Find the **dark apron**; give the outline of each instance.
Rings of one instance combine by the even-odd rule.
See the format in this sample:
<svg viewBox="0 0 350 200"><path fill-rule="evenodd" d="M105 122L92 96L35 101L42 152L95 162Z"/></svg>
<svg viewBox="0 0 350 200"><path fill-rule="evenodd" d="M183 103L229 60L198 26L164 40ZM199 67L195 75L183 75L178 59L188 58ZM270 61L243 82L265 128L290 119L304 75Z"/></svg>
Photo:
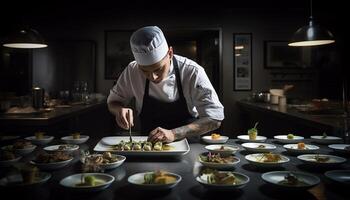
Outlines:
<svg viewBox="0 0 350 200"><path fill-rule="evenodd" d="M182 86L181 81L177 60L173 56L173 64L175 71L175 77L179 95L179 99L173 102L164 102L160 100L154 98L149 95L149 81L150 80L146 79L145 90L143 100L143 104L140 115L141 125L141 134L148 135L150 131L154 130L155 128L160 127L167 129L171 129L186 125L193 122L196 118L191 115L188 110L186 100L183 94Z"/></svg>

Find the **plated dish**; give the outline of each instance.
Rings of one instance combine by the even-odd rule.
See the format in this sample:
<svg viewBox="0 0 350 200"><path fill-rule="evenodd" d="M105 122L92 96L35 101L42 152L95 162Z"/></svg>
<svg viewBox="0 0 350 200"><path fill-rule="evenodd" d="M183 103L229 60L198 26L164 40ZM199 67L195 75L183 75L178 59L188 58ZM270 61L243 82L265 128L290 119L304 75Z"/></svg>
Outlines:
<svg viewBox="0 0 350 200"><path fill-rule="evenodd" d="M239 147L234 145L208 145L204 147L206 148L205 149L212 153L220 153L220 155L230 155L236 153L239 149Z"/></svg>
<svg viewBox="0 0 350 200"><path fill-rule="evenodd" d="M59 144L61 145L56 145L48 146L43 149L46 151L56 151L71 152L79 149L79 145L71 144Z"/></svg>
<svg viewBox="0 0 350 200"><path fill-rule="evenodd" d="M84 163L96 165L98 165L103 169L113 169L119 167L126 159L126 157L125 156L113 154L109 152L105 152L101 154L93 154L83 157L81 161Z"/></svg>
<svg viewBox="0 0 350 200"><path fill-rule="evenodd" d="M248 135L238 135L237 137L240 141L245 142L262 142L266 141L267 138L265 136L261 136L257 135L255 139L250 139L252 138Z"/></svg>
<svg viewBox="0 0 350 200"><path fill-rule="evenodd" d="M286 189L301 190L305 190L315 186L319 184L320 180L317 176L307 173L295 171L271 171L273 172L268 172L261 175L261 176L264 181L280 188Z"/></svg>
<svg viewBox="0 0 350 200"><path fill-rule="evenodd" d="M129 136L108 136L110 137L105 137L101 139L94 148L94 151L99 152L106 152L106 151L115 153L120 155L129 156L180 156L184 155L188 153L190 149L190 147L186 138L182 140L163 145L163 143L160 150L154 150L154 144L150 150L146 150L142 142L147 141L148 136L134 136L132 137L134 144L140 147L134 147L134 145L130 145L128 151L124 146L122 150L119 145L124 144L129 140ZM141 146L138 145L140 143L141 141Z"/></svg>
<svg viewBox="0 0 350 200"><path fill-rule="evenodd" d="M60 139L66 143L71 144L82 144L86 142L89 138L89 136L87 135L80 135L80 133L73 133L72 135L63 137Z"/></svg>
<svg viewBox="0 0 350 200"><path fill-rule="evenodd" d="M38 167L39 169L44 170L54 170L62 168L68 165L73 159L73 157L64 152L55 151L57 152L49 153L42 153L37 156L34 160L30 161L30 163Z"/></svg>
<svg viewBox="0 0 350 200"><path fill-rule="evenodd" d="M217 154L209 152L207 152L200 154L198 157L198 161L204 166L216 169L226 169L234 167L236 164L240 162L240 159L237 157L231 155L227 156L222 156L219 154Z"/></svg>
<svg viewBox="0 0 350 200"><path fill-rule="evenodd" d="M332 165L338 165L343 163L346 162L346 159L338 156L321 154L302 154L304 155L299 155L297 158L308 164L315 165L323 166Z"/></svg>
<svg viewBox="0 0 350 200"><path fill-rule="evenodd" d="M306 144L302 142L301 143L293 144L287 144L282 146L289 152L292 153L313 153L318 150L319 150L319 147L315 145L307 144Z"/></svg>
<svg viewBox="0 0 350 200"><path fill-rule="evenodd" d="M264 167L278 167L285 163L289 162L291 160L287 157L279 154L271 153L258 153L254 154L250 154L245 156L245 159L250 163L257 166Z"/></svg>
<svg viewBox="0 0 350 200"><path fill-rule="evenodd" d="M325 176L331 180L335 182L349 186L350 184L350 170L333 170L325 172Z"/></svg>
<svg viewBox="0 0 350 200"><path fill-rule="evenodd" d="M350 154L350 144L332 144L327 146L331 149L332 149L337 152L346 153Z"/></svg>
<svg viewBox="0 0 350 200"><path fill-rule="evenodd" d="M21 174L10 175L1 179L0 180L0 186L9 187L31 187L39 185L46 182L51 178L51 174L46 172L38 172L30 181L26 181Z"/></svg>
<svg viewBox="0 0 350 200"><path fill-rule="evenodd" d="M270 152L276 149L276 146L272 144L264 143L245 143L241 144L247 151L252 152L262 152L260 153L266 152Z"/></svg>
<svg viewBox="0 0 350 200"><path fill-rule="evenodd" d="M215 134L215 133L210 135L204 136L203 135L202 140L207 143L210 144L221 144L226 143L229 138L230 137L219 135L221 134Z"/></svg>
<svg viewBox="0 0 350 200"><path fill-rule="evenodd" d="M83 192L91 192L100 191L104 189L105 189L111 185L115 179L115 177L111 175L103 173L79 173L81 174L76 174L68 176L64 178L60 181L60 185L61 185L67 188Z"/></svg>
<svg viewBox="0 0 350 200"><path fill-rule="evenodd" d="M28 136L30 137L26 137L25 139L30 141L34 144L39 145L45 145L51 142L54 138L53 136L43 136L39 138L35 136Z"/></svg>
<svg viewBox="0 0 350 200"><path fill-rule="evenodd" d="M290 134L286 135L278 135L274 136L274 139L279 142L281 143L285 143L287 144L292 143L296 143L303 142L301 141L305 138L304 137L295 135L293 134Z"/></svg>
<svg viewBox="0 0 350 200"><path fill-rule="evenodd" d="M128 177L128 182L136 187L140 189L147 190L166 190L174 188L182 179L180 175L173 173L160 170L160 171L149 172L145 172L134 174Z"/></svg>
<svg viewBox="0 0 350 200"><path fill-rule="evenodd" d="M342 138L334 136L322 135L316 135L309 137L315 142L321 144L329 144L342 143Z"/></svg>
<svg viewBox="0 0 350 200"><path fill-rule="evenodd" d="M28 154L34 151L37 146L30 143L30 144L24 146L20 146L10 145L4 146L3 145L2 150L8 151L11 151L16 152L14 153L22 156L23 156Z"/></svg>
<svg viewBox="0 0 350 200"><path fill-rule="evenodd" d="M202 185L208 189L213 190L225 191L237 189L242 188L250 181L249 177L241 173L230 171L219 171L213 170L215 171L210 171L202 173L196 177L196 180Z"/></svg>

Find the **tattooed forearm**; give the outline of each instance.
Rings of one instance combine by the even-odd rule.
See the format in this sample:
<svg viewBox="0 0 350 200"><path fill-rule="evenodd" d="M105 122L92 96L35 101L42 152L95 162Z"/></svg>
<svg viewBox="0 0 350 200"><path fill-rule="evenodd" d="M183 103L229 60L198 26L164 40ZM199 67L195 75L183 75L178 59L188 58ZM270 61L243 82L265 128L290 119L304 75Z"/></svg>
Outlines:
<svg viewBox="0 0 350 200"><path fill-rule="evenodd" d="M190 124L180 127L176 128L172 130L175 136L176 141L185 137L189 137L203 134L216 129L220 127L221 123L220 121L215 120L208 118L202 118L200 119L199 119Z"/></svg>

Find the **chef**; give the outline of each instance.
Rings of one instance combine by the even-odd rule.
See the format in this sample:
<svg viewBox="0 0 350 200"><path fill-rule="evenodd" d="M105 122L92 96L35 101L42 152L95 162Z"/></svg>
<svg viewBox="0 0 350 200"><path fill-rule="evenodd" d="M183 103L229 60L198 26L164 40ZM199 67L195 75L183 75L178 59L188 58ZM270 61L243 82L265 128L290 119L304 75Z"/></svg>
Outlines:
<svg viewBox="0 0 350 200"><path fill-rule="evenodd" d="M218 98L217 94L212 85L203 68L195 62L187 58L173 53L172 47L168 45L164 35L160 28L156 26L146 26L135 31L131 36L130 41L131 49L135 59L124 70L111 90L107 100L109 111L115 115L115 119L118 125L124 129L128 129L134 126L133 114L133 110L128 106L131 100L135 99L135 108L141 122L141 133L148 134L148 141L155 142L159 141L167 143L187 137L195 137L219 128L224 117L224 109Z"/></svg>

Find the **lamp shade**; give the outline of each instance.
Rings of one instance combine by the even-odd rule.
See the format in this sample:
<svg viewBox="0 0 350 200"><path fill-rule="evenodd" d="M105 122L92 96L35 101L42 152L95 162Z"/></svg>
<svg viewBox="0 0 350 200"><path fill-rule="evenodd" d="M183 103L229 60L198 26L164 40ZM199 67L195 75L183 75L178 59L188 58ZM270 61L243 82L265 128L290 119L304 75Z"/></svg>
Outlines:
<svg viewBox="0 0 350 200"><path fill-rule="evenodd" d="M324 29L318 25L315 25L311 17L310 20L309 25L302 27L295 32L291 40L288 45L291 46L312 46L323 45L333 43L335 42L333 34L329 31L325 29Z"/></svg>
<svg viewBox="0 0 350 200"><path fill-rule="evenodd" d="M15 32L8 37L3 45L3 46L11 48L24 48L28 49L35 48L42 48L47 47L47 45L42 37L36 30L32 29L22 29L22 30Z"/></svg>

